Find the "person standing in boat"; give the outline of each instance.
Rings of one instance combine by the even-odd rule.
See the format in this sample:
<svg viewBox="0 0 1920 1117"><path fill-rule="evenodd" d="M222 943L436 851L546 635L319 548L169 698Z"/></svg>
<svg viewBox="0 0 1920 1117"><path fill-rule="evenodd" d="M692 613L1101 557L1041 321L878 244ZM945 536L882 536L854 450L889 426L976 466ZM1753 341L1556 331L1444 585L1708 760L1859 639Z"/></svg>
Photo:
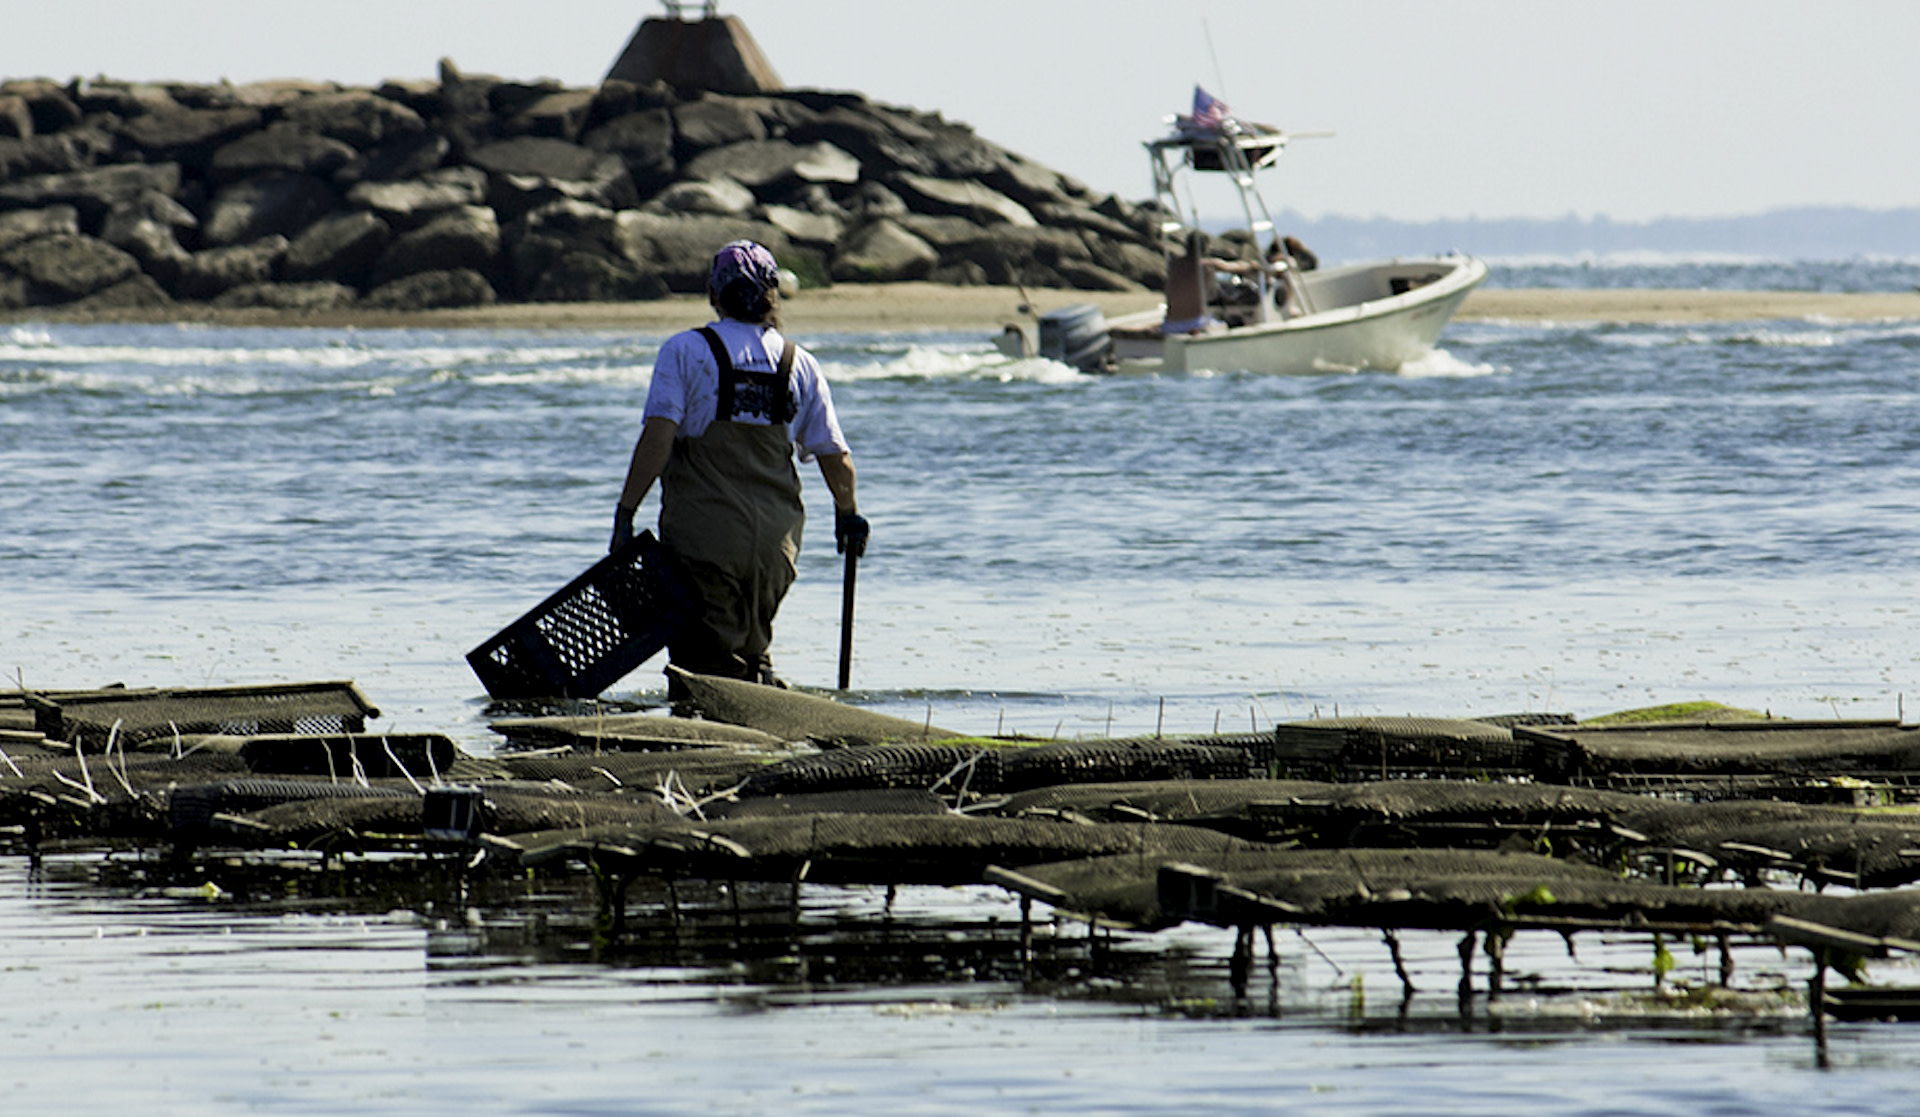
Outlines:
<svg viewBox="0 0 1920 1117"><path fill-rule="evenodd" d="M1303 272L1316 270L1318 266L1318 257L1296 237L1290 235L1283 238L1281 245L1285 255L1290 258L1295 269Z"/></svg>
<svg viewBox="0 0 1920 1117"><path fill-rule="evenodd" d="M1275 307L1288 317L1304 312L1304 306L1295 298L1296 282L1304 284L1304 280L1295 280L1292 273L1314 271L1318 266L1317 255L1294 236L1271 240L1267 254L1267 263L1273 276L1274 288L1273 300Z"/></svg>
<svg viewBox="0 0 1920 1117"><path fill-rule="evenodd" d="M637 440L616 510L610 550L618 550L632 538L634 514L657 479L662 484L659 535L704 598L702 620L669 643L669 661L685 671L784 686L773 672L770 654L773 618L794 578L805 515L795 457L815 460L834 501L836 549L861 555L870 526L857 510L855 468L818 361L779 331L779 268L770 250L743 239L723 246L712 260L707 291L718 320L669 338L656 359Z"/></svg>

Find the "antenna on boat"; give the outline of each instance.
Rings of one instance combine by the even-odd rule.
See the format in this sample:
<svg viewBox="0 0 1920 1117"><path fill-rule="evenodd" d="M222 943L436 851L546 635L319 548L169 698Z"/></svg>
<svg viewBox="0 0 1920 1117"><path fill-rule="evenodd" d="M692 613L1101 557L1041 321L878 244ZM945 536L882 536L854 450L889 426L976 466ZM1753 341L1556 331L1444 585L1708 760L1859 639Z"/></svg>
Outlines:
<svg viewBox="0 0 1920 1117"><path fill-rule="evenodd" d="M1215 88L1219 90L1222 98L1231 102L1230 91L1226 85L1211 32L1209 20L1203 15L1201 21L1204 35L1215 74Z"/></svg>

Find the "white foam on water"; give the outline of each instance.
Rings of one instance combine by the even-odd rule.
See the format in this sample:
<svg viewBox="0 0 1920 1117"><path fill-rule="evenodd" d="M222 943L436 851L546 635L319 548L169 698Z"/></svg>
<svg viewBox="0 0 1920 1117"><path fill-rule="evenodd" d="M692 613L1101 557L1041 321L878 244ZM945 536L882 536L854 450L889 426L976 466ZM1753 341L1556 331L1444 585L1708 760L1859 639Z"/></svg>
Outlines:
<svg viewBox="0 0 1920 1117"><path fill-rule="evenodd" d="M1419 358L1402 364L1398 370L1400 375L1412 378L1445 377L1472 377L1492 375L1508 370L1500 366L1489 363L1466 361L1441 348L1435 348Z"/></svg>
<svg viewBox="0 0 1920 1117"><path fill-rule="evenodd" d="M896 349L869 362L823 360L823 370L830 382L897 379L1019 381L1048 383L1067 382L1086 378L1078 370L1064 364L1042 358L1009 358L995 350L915 344L902 351Z"/></svg>

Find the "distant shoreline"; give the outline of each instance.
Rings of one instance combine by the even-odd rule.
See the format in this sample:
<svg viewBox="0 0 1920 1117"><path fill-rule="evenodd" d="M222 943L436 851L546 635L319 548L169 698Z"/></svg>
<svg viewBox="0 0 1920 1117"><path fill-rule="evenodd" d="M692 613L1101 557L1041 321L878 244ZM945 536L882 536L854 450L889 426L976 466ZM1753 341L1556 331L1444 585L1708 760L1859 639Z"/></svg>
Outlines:
<svg viewBox="0 0 1920 1117"><path fill-rule="evenodd" d="M1920 320L1920 292L1852 293L1635 289L1482 289L1471 294L1456 317L1463 321L1660 323L1756 320ZM0 323L183 323L270 328L599 329L665 333L704 323L710 314L703 298L679 295L663 300L616 303L520 303L452 310L397 312L352 309L307 313L254 309L224 309L185 303L163 308L82 313L57 306L0 312ZM1109 317L1157 306L1157 294L1018 289L1001 287L897 283L845 285L803 292L785 306L785 322L794 334L858 331L942 331L995 333L1018 318L1023 301L1039 312L1076 304L1097 304Z"/></svg>

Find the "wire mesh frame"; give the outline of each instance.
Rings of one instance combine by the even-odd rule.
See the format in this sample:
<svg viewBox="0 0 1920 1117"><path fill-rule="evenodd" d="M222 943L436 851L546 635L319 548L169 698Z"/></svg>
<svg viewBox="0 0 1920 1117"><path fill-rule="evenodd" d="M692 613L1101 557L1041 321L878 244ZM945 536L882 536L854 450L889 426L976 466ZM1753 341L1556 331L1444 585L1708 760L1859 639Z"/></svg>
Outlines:
<svg viewBox="0 0 1920 1117"><path fill-rule="evenodd" d="M664 648L675 633L698 613L698 596L678 570L666 548L648 530L605 558L467 655L469 663L492 698L593 697Z"/></svg>
<svg viewBox="0 0 1920 1117"><path fill-rule="evenodd" d="M268 733L356 733L364 731L367 718L379 717L379 710L349 681L202 688L137 690L112 689L27 695L26 702L35 711L37 730L51 740L62 740L90 749L104 748L110 739L136 743L181 734L216 734L246 736Z"/></svg>

